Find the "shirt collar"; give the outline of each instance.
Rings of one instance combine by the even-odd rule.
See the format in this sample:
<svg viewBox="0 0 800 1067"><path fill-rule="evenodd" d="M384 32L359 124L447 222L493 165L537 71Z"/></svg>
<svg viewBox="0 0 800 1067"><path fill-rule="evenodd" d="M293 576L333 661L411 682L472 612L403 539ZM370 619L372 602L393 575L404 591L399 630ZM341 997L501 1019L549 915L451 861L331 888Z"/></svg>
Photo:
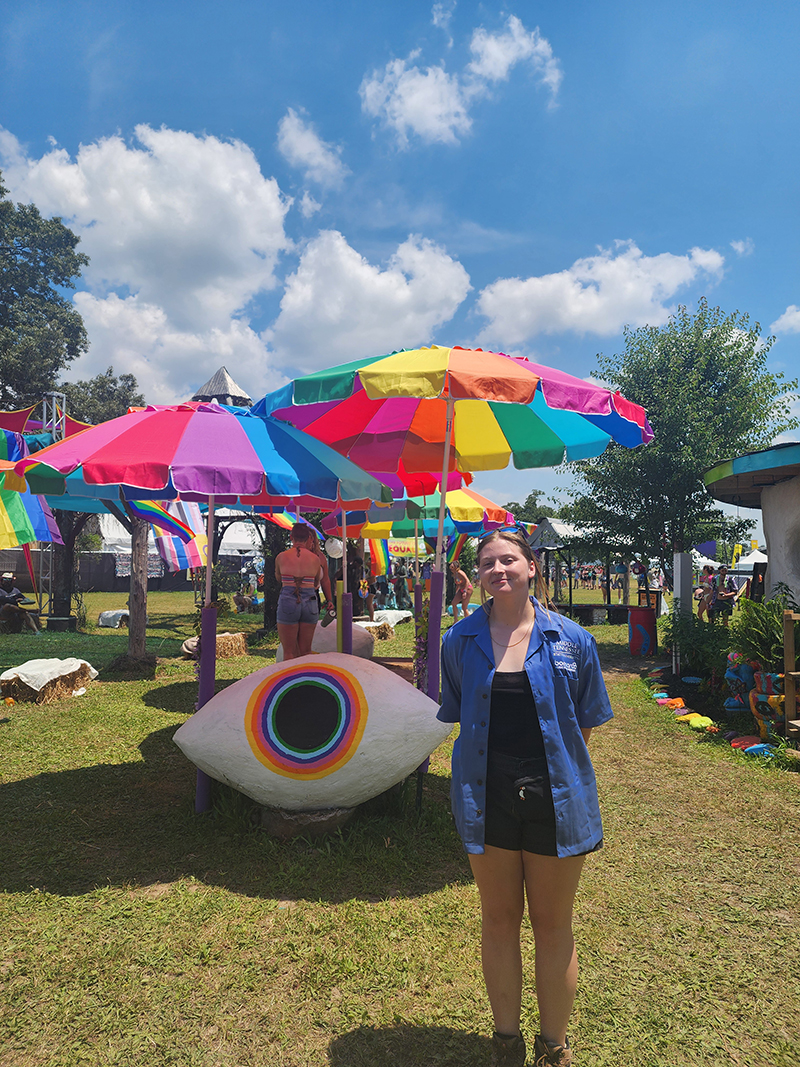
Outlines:
<svg viewBox="0 0 800 1067"><path fill-rule="evenodd" d="M556 640L561 633L561 617L555 612L548 612L535 597L531 597L536 611L534 623L529 640L526 660L544 644L545 639ZM458 625L462 634L476 637L476 642L493 664L495 663L489 629L489 613L482 607L473 612Z"/></svg>

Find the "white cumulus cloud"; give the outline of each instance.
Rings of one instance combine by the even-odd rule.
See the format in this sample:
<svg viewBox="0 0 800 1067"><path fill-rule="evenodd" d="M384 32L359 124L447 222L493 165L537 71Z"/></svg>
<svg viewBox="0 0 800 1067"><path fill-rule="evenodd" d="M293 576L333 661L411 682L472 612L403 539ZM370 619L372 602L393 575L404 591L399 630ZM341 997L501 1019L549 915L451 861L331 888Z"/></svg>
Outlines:
<svg viewBox="0 0 800 1067"><path fill-rule="evenodd" d="M748 237L743 240L734 240L729 243L732 249L740 256L747 256L753 253L755 247L754 242L751 238Z"/></svg>
<svg viewBox="0 0 800 1067"><path fill-rule="evenodd" d="M454 144L472 128L470 110L476 100L488 95L493 84L507 80L513 67L525 62L550 93L550 104L554 103L563 75L561 68L549 42L535 29L528 32L517 16L509 16L501 33L491 33L481 27L474 31L470 46L473 58L462 73L448 73L443 63L423 67L417 64L420 53L416 50L406 59L395 59L363 78L359 91L362 101L362 110L392 130L400 147L407 147L412 134L427 143ZM441 25L445 13L434 8L434 24Z"/></svg>
<svg viewBox="0 0 800 1067"><path fill-rule="evenodd" d="M281 119L278 128L278 149L290 165L304 172L307 179L327 188L337 188L341 186L346 176L350 173L349 169L340 159L341 148L329 144L321 139L311 124L293 109L289 108L286 115Z"/></svg>
<svg viewBox="0 0 800 1067"><path fill-rule="evenodd" d="M536 277L500 279L485 288L478 296L478 310L491 321L481 332L482 342L507 346L520 344L538 334L568 331L609 336L618 333L624 325L660 325L667 321L670 309L667 304L681 288L701 277L713 279L721 275L725 260L717 251L693 248L685 256L666 253L648 257L632 242L618 242L615 249L602 249L595 255L577 260L568 270Z"/></svg>
<svg viewBox="0 0 800 1067"><path fill-rule="evenodd" d="M800 333L800 306L792 304L788 306L785 312L771 324L770 331L775 334L781 334Z"/></svg>
<svg viewBox="0 0 800 1067"><path fill-rule="evenodd" d="M456 6L456 0L441 0L441 2L434 3L432 10L432 24L443 31L447 36L448 47L452 47L453 42L452 38L449 34L450 23Z"/></svg>
<svg viewBox="0 0 800 1067"><path fill-rule="evenodd" d="M323 231L305 247L296 272L288 278L278 317L273 326L263 335L282 366L290 365L305 371L373 354L383 354L398 348L428 343L433 330L451 318L470 290L469 277L464 267L431 241L412 235L398 247L384 268L374 265L352 248L338 231Z"/></svg>
<svg viewBox="0 0 800 1067"><path fill-rule="evenodd" d="M528 62L551 93L551 103L553 103L563 78L563 72L548 40L541 36L538 27L529 32L517 17L511 15L507 21L505 31L497 34L490 34L482 26L474 32L470 47L474 57L467 69L474 77L494 82L508 79L511 70L517 63Z"/></svg>
<svg viewBox="0 0 800 1067"><path fill-rule="evenodd" d="M91 341L90 351L71 365L67 378L73 380L95 376L112 364L116 371L134 374L148 402L168 404L188 399L222 365L226 365L236 381L254 399L286 382L285 376L270 366L264 343L246 320L233 318L223 325L196 331L176 328L160 306L143 302L136 296L120 297L114 292L103 299L84 291L75 294L74 302L84 321Z"/></svg>
<svg viewBox="0 0 800 1067"><path fill-rule="evenodd" d="M83 279L91 292L75 294L76 305L85 317L91 345L89 353L71 366L70 377L85 377L112 364L117 372L134 372L147 398L181 399L210 376L224 359L243 376L240 384L250 392L275 376L267 367L267 353L243 314L252 298L276 286L275 269L280 254L292 246L284 231L284 217L291 202L282 196L275 179L265 178L251 149L244 143L138 125L132 144L115 135L81 147L74 158L56 145L39 159L31 158L7 131L0 142L5 179L15 199L34 202L45 215L59 214L81 238L81 249L91 257Z"/></svg>
<svg viewBox="0 0 800 1067"><path fill-rule="evenodd" d="M305 191L299 204L299 208L304 218L310 218L321 209L322 205L307 191Z"/></svg>
<svg viewBox="0 0 800 1067"><path fill-rule="evenodd" d="M466 134L473 124L468 112L469 104L457 75L448 74L442 66L431 66L424 69L409 63L418 55L414 53L407 60L397 59L389 62L382 72L376 71L362 81L360 89L363 110L374 117L379 118L395 132L398 143L401 147L407 146L412 132L428 143L457 143L457 134Z"/></svg>

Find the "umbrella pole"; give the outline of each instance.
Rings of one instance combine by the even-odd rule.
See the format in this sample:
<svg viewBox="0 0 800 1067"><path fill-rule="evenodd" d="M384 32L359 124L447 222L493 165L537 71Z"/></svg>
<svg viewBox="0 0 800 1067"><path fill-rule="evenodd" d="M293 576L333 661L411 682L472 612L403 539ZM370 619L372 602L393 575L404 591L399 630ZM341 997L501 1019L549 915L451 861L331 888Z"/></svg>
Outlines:
<svg viewBox="0 0 800 1067"><path fill-rule="evenodd" d="M344 654L352 655L353 643L353 624L352 593L348 592L347 577L348 552L347 547L347 534L346 509L342 509L343 561L342 575L343 579L342 586L343 590L342 599L342 646L341 650Z"/></svg>
<svg viewBox="0 0 800 1067"><path fill-rule="evenodd" d="M415 586L419 586L420 582L419 563L418 525L418 519L415 518L414 523L414 556Z"/></svg>
<svg viewBox="0 0 800 1067"><path fill-rule="evenodd" d="M438 522L435 563L435 570L441 570L443 550L443 537L449 462L452 445L452 440L454 416L454 398L448 395L446 411L446 426L444 444L444 453L442 475L440 490L440 504Z"/></svg>
<svg viewBox="0 0 800 1067"><path fill-rule="evenodd" d="M444 574L442 568L442 562L447 483L454 422L454 398L448 395L446 410L445 446L444 451L435 561L435 566L431 578L430 600L428 630L428 696L438 703L440 692L440 654L442 615L444 587Z"/></svg>
<svg viewBox="0 0 800 1067"><path fill-rule="evenodd" d="M205 601L201 614L201 628L198 697L196 706L198 710L213 697L215 688L216 634L216 608L211 605L211 583L213 559L214 517L214 495L209 496L207 522L207 551ZM211 810L211 778L198 768L196 780L195 812L199 814Z"/></svg>

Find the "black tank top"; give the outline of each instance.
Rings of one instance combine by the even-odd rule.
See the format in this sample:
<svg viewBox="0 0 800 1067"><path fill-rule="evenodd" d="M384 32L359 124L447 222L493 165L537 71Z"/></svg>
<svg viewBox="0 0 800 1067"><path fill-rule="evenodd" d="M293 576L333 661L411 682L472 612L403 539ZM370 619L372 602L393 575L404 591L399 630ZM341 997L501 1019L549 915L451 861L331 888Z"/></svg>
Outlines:
<svg viewBox="0 0 800 1067"><path fill-rule="evenodd" d="M524 758L537 758L545 756L544 741L527 672L502 672L496 671L492 683L489 736L488 741L489 751Z"/></svg>

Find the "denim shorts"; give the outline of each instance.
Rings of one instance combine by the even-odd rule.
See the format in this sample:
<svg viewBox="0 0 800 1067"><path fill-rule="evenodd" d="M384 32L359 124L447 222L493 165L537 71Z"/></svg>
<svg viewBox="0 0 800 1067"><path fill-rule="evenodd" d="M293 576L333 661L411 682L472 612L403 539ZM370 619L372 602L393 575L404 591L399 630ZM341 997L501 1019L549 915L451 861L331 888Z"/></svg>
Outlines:
<svg viewBox="0 0 800 1067"><path fill-rule="evenodd" d="M310 589L304 589L299 592L299 602L293 589L283 589L279 596L277 608L277 623L290 625L303 623L316 624L319 618L319 604L316 590Z"/></svg>
<svg viewBox="0 0 800 1067"><path fill-rule="evenodd" d="M504 849L551 856L557 855L556 838L556 817L545 757L522 759L490 751L487 765L485 831L485 844Z"/></svg>

